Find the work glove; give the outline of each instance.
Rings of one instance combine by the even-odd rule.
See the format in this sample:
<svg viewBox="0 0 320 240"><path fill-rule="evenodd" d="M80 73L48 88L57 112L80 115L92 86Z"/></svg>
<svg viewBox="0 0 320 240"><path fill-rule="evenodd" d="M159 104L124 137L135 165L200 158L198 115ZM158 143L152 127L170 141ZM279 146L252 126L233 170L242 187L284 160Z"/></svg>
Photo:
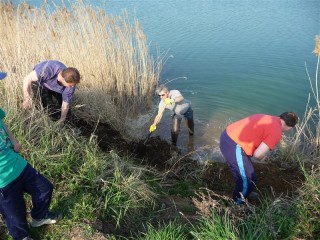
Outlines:
<svg viewBox="0 0 320 240"><path fill-rule="evenodd" d="M155 131L156 129L156 124L155 126L154 124L150 126L149 132L151 133Z"/></svg>
<svg viewBox="0 0 320 240"><path fill-rule="evenodd" d="M175 101L169 98L165 98L167 99L164 99L165 104L168 105L172 104L172 103Z"/></svg>

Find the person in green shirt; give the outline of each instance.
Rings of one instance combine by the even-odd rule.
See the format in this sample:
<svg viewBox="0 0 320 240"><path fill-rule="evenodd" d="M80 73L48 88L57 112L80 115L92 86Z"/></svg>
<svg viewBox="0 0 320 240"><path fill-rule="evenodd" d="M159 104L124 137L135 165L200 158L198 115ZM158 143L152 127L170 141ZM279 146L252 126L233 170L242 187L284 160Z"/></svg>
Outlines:
<svg viewBox="0 0 320 240"><path fill-rule="evenodd" d="M45 224L55 224L59 216L48 211L51 201L53 189L52 183L37 171L19 154L22 148L11 132L2 121L5 118L6 112L0 107L0 211L5 221L10 234L14 240L31 240L27 218L26 204L23 197L24 193L31 195L32 201L32 206L31 215L32 219L31 224L32 227L38 227ZM5 78L6 74L0 71L0 80Z"/></svg>

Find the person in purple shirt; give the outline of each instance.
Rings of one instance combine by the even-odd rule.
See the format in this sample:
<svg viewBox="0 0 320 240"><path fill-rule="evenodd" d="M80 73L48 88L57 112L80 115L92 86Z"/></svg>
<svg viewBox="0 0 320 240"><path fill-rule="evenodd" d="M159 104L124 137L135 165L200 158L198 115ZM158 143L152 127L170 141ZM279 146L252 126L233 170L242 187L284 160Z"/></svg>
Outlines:
<svg viewBox="0 0 320 240"><path fill-rule="evenodd" d="M54 60L42 61L34 67L33 71L28 74L23 80L23 95L24 99L22 105L22 109L29 109L32 104L31 89L34 95L39 98L44 108L47 108L50 115L54 120L58 120L62 123L71 117L70 108L70 104L77 85L80 81L80 72L75 68L71 67L67 67L61 62Z"/></svg>

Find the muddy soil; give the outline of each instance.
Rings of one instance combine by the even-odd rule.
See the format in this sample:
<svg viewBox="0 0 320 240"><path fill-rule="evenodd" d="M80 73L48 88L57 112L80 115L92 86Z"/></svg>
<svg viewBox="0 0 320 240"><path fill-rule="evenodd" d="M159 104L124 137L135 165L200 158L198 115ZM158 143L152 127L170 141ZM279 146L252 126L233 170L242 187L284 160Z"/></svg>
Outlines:
<svg viewBox="0 0 320 240"><path fill-rule="evenodd" d="M233 183L233 179L226 164L224 163L213 163L209 166L204 167L199 165L195 160L179 156L179 149L162 140L158 137L151 137L146 141L144 139L139 142L129 142L124 139L119 132L106 123L101 123L96 126L93 126L82 120L78 120L75 124L81 131L83 135L89 137L93 134L97 136L99 146L102 150L107 152L116 149L120 155L129 155L137 157L137 163L141 163L155 168L159 171L166 174L167 179L185 179L188 177L194 181L201 181L203 186L207 187L211 190L228 195L232 195ZM263 192L268 192L276 194L286 194L294 191L300 184L303 180L303 176L298 166L294 166L286 169L282 168L275 164L262 164L254 163L254 167L258 178L257 185L257 190ZM198 176L199 169L202 169L201 174ZM195 175L197 171L197 177Z"/></svg>
<svg viewBox="0 0 320 240"><path fill-rule="evenodd" d="M226 163L213 163L207 166L202 166L195 160L178 155L180 150L158 137L152 137L146 140L144 139L139 142L129 142L124 139L119 132L104 122L94 126L82 120L78 120L75 124L77 128L81 130L82 135L90 138L93 133L97 138L99 147L104 151L116 150L119 155L127 155L134 156L138 165L149 166L157 172L162 178L161 185L166 193L157 200L160 207L158 219L167 220L179 219L190 223L196 217L199 210L194 202L194 192L201 188L211 191L220 196L232 197L234 182ZM253 164L258 178L256 189L261 195L275 196L294 194L294 191L300 186L303 179L303 175L297 166L284 169L275 164ZM101 232L126 235L124 231L115 228L113 224L104 223L100 222L101 227L97 227ZM188 196L183 196L182 192L185 191L184 185L187 181L187 188ZM128 233L133 230L128 227ZM258 204L256 201L251 203Z"/></svg>

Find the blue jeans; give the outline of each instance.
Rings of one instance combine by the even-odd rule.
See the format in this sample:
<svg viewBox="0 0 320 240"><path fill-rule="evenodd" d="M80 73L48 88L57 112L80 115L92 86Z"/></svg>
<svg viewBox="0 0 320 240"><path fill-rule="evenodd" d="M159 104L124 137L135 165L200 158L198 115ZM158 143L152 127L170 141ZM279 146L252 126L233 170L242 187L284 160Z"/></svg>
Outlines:
<svg viewBox="0 0 320 240"><path fill-rule="evenodd" d="M27 193L31 195L33 207L31 211L31 215L33 219L41 219L45 217L48 212L51 200L53 189L53 185L42 175L28 164L27 164L25 168L19 176L19 177L3 188L0 188L0 211L4 218L10 234L14 240L20 240L29 235L29 229L26 217L27 213L23 194Z"/></svg>
<svg viewBox="0 0 320 240"><path fill-rule="evenodd" d="M250 156L246 155L242 148L229 137L225 129L220 138L220 149L223 155L227 162L229 168L234 178L235 182L235 186L233 194L233 198L236 203L239 204L243 203L241 195L246 198L253 191L257 179Z"/></svg>

